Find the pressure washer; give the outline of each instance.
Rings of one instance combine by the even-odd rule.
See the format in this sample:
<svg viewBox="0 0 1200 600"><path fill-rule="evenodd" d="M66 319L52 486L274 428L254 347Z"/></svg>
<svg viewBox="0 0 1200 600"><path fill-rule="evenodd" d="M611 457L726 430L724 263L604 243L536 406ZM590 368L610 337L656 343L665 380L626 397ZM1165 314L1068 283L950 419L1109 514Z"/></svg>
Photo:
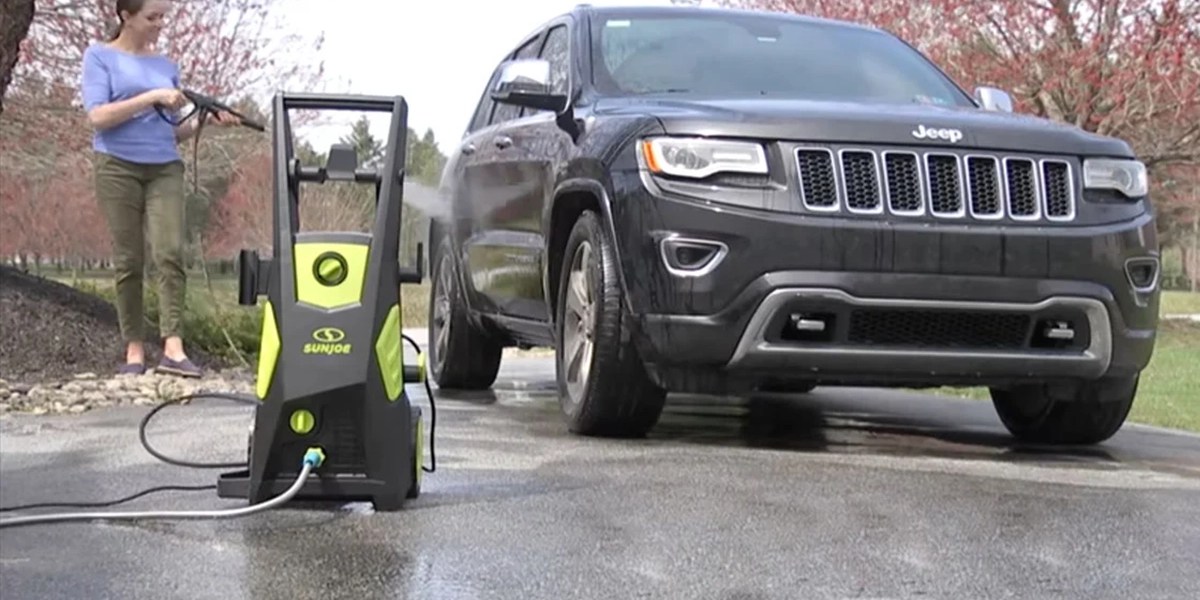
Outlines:
<svg viewBox="0 0 1200 600"><path fill-rule="evenodd" d="M401 269L399 257L408 107L403 98L282 94L275 96L275 149L274 256L266 261L250 249L240 252L240 303L253 305L259 295L266 295L256 392L263 403L256 412L248 470L222 475L217 486L221 497L245 497L256 503L287 490L306 451L319 448L328 456L317 478L300 487L299 498L370 499L379 510L393 510L420 493L422 420L420 408L410 403L403 384L422 379L420 365L405 369L402 346L400 284L421 282L420 250L415 270ZM324 167L303 166L294 156L289 115L290 110L328 110L385 111L392 113L382 162L377 168L359 166L354 148L335 143ZM378 200L370 233L299 231L300 183L344 181L374 184Z"/></svg>
<svg viewBox="0 0 1200 600"><path fill-rule="evenodd" d="M252 403L255 408L245 467L220 474L215 487L219 498L246 498L248 507L209 511L161 511L40 515L0 520L0 527L81 520L240 517L297 500L369 501L380 511L396 510L420 494L422 473L437 469L432 447L437 405L424 372L424 355L417 344L402 333L401 285L422 282L422 246L418 243L415 267L402 268L399 255L407 140L407 103L402 96L323 95L280 92L273 97L273 256L262 259L255 250L242 250L238 256L239 304L255 307L265 295L254 397L205 393L177 398L152 409L138 429L144 447L159 460L183 466L233 468L235 464L198 464L172 459L152 449L145 437L146 423L161 409L189 398L214 397ZM382 162L375 166L360 166L354 148L334 143L323 166L303 165L295 155L290 114L301 109L391 113ZM375 215L368 232L300 231L301 183L356 182L375 186ZM430 468L423 467L423 411L411 402L404 385L423 382L431 404ZM210 97L187 93L196 108L185 119L221 110L235 115L246 126L263 132L266 128ZM417 365L405 365L403 343L407 341L417 350ZM148 490L116 502L94 504L107 506L144 495Z"/></svg>

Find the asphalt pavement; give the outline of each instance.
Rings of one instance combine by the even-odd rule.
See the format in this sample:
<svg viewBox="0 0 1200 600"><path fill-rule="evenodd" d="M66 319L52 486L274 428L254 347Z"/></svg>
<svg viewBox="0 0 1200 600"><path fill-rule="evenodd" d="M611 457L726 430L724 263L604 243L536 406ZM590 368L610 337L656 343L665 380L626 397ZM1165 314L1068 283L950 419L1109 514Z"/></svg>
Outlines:
<svg viewBox="0 0 1200 600"><path fill-rule="evenodd" d="M658 428L648 440L624 441L581 438L567 434L558 415L551 362L544 357L507 358L494 392L438 397L437 471L424 477L423 495L398 513L376 513L366 504L300 504L236 520L72 523L0 530L0 589L5 600L65 598L689 598L737 599L800 598L1200 598L1200 437L1129 425L1103 446L1068 450L1019 445L1006 435L987 403L899 391L822 387L809 394L725 398L673 396ZM137 424L148 409L129 407L64 416L11 415L0 420L0 504L108 500L154 485L213 483L219 471L190 470L157 462L137 442ZM217 400L162 410L148 434L163 453L200 460L244 460L249 409ZM244 505L205 491L158 493L109 510L206 509ZM419 386L409 387L417 404L428 402Z"/></svg>

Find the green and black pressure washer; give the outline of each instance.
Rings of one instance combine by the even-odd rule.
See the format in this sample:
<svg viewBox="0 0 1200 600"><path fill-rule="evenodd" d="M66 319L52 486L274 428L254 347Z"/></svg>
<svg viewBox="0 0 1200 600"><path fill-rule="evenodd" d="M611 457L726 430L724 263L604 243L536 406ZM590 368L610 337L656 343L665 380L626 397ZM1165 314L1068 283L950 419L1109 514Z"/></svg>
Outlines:
<svg viewBox="0 0 1200 600"><path fill-rule="evenodd" d="M217 495L259 503L284 492L296 482L305 455L313 449L323 458L293 498L298 499L370 500L378 510L394 510L420 493L423 431L420 407L411 404L404 385L424 379L423 359L409 366L404 365L400 285L422 281L421 251L418 245L415 269L402 269L399 259L408 109L404 98L280 93L273 99L274 193L273 257L263 260L255 251L243 250L239 257L239 303L252 306L265 294L256 394L261 402L255 411L247 469L220 475ZM391 115L383 159L377 168L360 166L353 147L333 144L324 166L302 165L295 155L289 113L300 110L389 111ZM369 232L300 231L301 183L355 182L375 185L375 216Z"/></svg>
<svg viewBox="0 0 1200 600"><path fill-rule="evenodd" d="M93 512L30 515L0 520L0 528L81 521L234 518L261 512L293 500L370 500L378 510L394 510L420 494L423 434L421 409L411 404L404 388L407 383L423 383L430 399L430 473L436 469L433 435L437 416L433 394L424 373L424 353L402 333L400 285L422 282L422 245L416 245L416 268L402 270L399 258L408 108L403 97L384 97L279 93L273 99L274 194L272 258L262 260L255 251L241 251L239 303L252 306L265 294L256 396L209 392L182 396L156 406L140 421L139 436L145 450L166 463L196 468L236 468L242 463L198 463L171 458L153 449L146 438L146 424L161 409L192 398L223 398L255 406L247 469L221 474L216 485L219 497L249 499L249 506L232 509L175 511ZM382 162L378 167L360 167L353 147L334 144L324 166L304 165L295 157L289 110L390 111L391 119ZM300 184L340 181L374 184L376 214L369 232L300 231ZM216 111L232 112L247 127L264 132L266 127L212 98L185 90L196 109L178 122L161 110L159 115L176 125L196 115L203 120ZM160 486L116 501L92 503L44 503L0 508L0 512L59 506L113 506L153 492L192 487ZM403 341L411 342L418 354L418 365L404 365Z"/></svg>

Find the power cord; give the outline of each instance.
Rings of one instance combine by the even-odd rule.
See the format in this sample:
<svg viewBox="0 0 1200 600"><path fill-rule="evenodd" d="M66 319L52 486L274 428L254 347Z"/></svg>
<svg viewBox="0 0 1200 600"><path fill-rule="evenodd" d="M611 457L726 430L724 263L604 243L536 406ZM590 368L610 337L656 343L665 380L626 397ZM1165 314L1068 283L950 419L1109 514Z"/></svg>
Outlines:
<svg viewBox="0 0 1200 600"><path fill-rule="evenodd" d="M101 502L79 503L40 503L0 507L0 512L18 511L49 508L105 508L125 503L150 494L168 491L202 491L215 490L217 486L211 484L191 486L173 485L161 486L144 490L117 500Z"/></svg>
<svg viewBox="0 0 1200 600"><path fill-rule="evenodd" d="M176 519L213 519L230 518L246 516L270 509L290 501L299 491L313 469L319 466L324 460L324 455L319 449L311 448L305 454L300 472L295 481L285 492L269 500L248 506L230 509L189 511L98 512L92 513L66 513L41 515L0 520L0 528L64 522L100 520L106 521L121 520Z"/></svg>
<svg viewBox="0 0 1200 600"><path fill-rule="evenodd" d="M260 401L248 394L217 392L200 392L179 396L155 406L140 420L138 432L140 443L147 452L162 462L183 467L201 469L230 469L244 467L245 462L205 463L181 460L165 455L154 448L147 439L146 430L151 419L162 409L190 400L204 398L223 399L249 405L257 406ZM0 512L5 512L47 508L103 508L119 505L153 493L168 491L202 491L216 489L215 485L184 486L180 485L167 485L147 489L113 501L86 503L42 503L0 507ZM99 513L72 515L47 515L0 520L0 528L11 526L77 520L108 519L137 519L141 515L155 515L147 518L175 518L168 515L186 514L177 512L150 512L136 513ZM435 397L427 377L423 375L422 379L430 406L430 434L429 438L430 466L421 466L423 472L430 473L436 472L436 451L435 446L437 418ZM256 509L250 512L234 513L227 511L207 511L185 513L202 515L197 518L209 518L203 515L219 515L239 516L275 506L290 499L295 493L285 494L258 505L235 510ZM403 337L421 357L421 348L411 337L402 333ZM292 487L298 490L307 473Z"/></svg>
<svg viewBox="0 0 1200 600"><path fill-rule="evenodd" d="M427 473L432 473L436 471L436 461L435 438L437 419L436 404L435 397L429 382L428 374L422 374L421 378L425 388L430 407L430 427L429 446L431 467L422 466L422 470ZM418 356L422 356L422 352L419 345L408 335L401 333L403 339L407 341L414 349Z"/></svg>
<svg viewBox="0 0 1200 600"><path fill-rule="evenodd" d="M244 404L257 406L259 402L256 398L247 394L243 394L216 392L202 392L198 393L183 395L164 402L156 406L145 415L139 425L139 439L144 449L150 454L159 460L165 463L183 467L199 469L232 469L245 467L246 462L208 463L200 463L171 458L154 449L149 443L146 436L146 428L149 422L158 412L167 407L189 400L203 398L225 399Z"/></svg>

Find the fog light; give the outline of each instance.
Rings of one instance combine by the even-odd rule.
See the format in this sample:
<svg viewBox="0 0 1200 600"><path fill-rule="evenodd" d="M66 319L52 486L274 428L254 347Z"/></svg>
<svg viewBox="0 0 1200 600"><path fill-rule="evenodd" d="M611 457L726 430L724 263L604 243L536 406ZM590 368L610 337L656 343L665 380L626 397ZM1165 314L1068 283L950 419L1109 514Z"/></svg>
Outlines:
<svg viewBox="0 0 1200 600"><path fill-rule="evenodd" d="M834 328L834 315L827 313L793 313L788 316L781 338L790 341L826 342L833 340Z"/></svg>
<svg viewBox="0 0 1200 600"><path fill-rule="evenodd" d="M1134 290L1140 293L1152 292L1157 286L1159 274L1159 260L1153 256L1144 258L1132 258L1126 261L1125 266L1127 277Z"/></svg>
<svg viewBox="0 0 1200 600"><path fill-rule="evenodd" d="M720 264L728 253L728 246L722 242L673 236L665 239L661 242L661 252L663 260L668 270L676 276L685 277L698 277L708 274Z"/></svg>
<svg viewBox="0 0 1200 600"><path fill-rule="evenodd" d="M1071 322L1057 319L1045 319L1038 321L1031 346L1038 348L1059 349L1069 347L1074 343L1076 336L1076 330Z"/></svg>

